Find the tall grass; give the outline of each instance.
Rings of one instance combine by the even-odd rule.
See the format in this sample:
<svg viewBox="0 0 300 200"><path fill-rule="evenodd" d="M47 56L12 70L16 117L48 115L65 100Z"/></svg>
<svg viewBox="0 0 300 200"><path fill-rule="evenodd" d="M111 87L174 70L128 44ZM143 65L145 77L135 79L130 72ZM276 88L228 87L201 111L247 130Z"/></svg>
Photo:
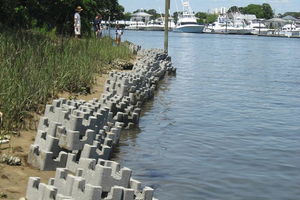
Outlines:
<svg viewBox="0 0 300 200"><path fill-rule="evenodd" d="M30 117L30 113L38 112L53 97L59 92L64 91L77 92L80 88L92 85L96 75L102 72L113 60L118 58L128 60L132 57L132 54L126 46L113 47L113 40L107 37L97 40L93 38L76 40L72 38L58 37L52 35L40 34L28 31L19 31L16 33L8 32L0 33L0 110L4 115L2 131L9 131L24 128L24 123L26 118Z"/></svg>

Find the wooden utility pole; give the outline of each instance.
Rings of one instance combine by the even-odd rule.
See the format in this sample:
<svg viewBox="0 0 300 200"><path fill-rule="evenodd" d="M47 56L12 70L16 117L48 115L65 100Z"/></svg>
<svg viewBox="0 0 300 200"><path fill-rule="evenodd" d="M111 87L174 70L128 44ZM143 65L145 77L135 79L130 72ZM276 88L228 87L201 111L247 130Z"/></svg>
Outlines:
<svg viewBox="0 0 300 200"><path fill-rule="evenodd" d="M164 45L164 51L167 52L168 52L168 35L169 27L168 29L169 17L170 1L171 0L165 0L165 30Z"/></svg>

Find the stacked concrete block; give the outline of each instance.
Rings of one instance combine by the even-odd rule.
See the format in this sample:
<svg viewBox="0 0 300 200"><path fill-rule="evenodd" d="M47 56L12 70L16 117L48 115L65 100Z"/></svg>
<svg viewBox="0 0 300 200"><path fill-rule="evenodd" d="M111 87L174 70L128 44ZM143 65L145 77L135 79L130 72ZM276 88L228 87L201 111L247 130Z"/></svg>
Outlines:
<svg viewBox="0 0 300 200"><path fill-rule="evenodd" d="M89 101L60 99L54 100L52 105L47 105L45 111L44 117L41 117L35 141L31 146L28 161L33 166L42 170L54 170L58 168L66 168L77 175L67 175L66 169L59 169L55 178L51 179L48 185L39 182L39 178L30 178L28 184L27 195L28 199L54 199L58 200L69 199L102 199L111 200L152 199L153 193L153 189L146 187L141 193L141 183L131 178L131 170L127 168L120 168L119 164L108 160L119 143L122 129L128 129L132 128L138 124L142 106L147 100L153 98L158 82L167 74L174 74L177 70L171 66L170 58L161 50L154 49L139 51L140 58L137 59L131 72L110 72L109 76L104 87L104 92L99 99L94 99Z"/></svg>
<svg viewBox="0 0 300 200"><path fill-rule="evenodd" d="M40 183L40 178L38 177L29 177L28 185L27 190L26 197L28 200L32 199L33 200L55 200L55 198L57 194L57 188L53 187L54 186L47 185L43 183Z"/></svg>
<svg viewBox="0 0 300 200"><path fill-rule="evenodd" d="M139 182L131 178L131 170L127 168L121 168L119 164L113 161L99 160L97 164L94 159L80 159L75 175L69 174L69 169L65 168L57 168L56 171L55 178L51 178L47 184L41 183L39 178L31 177L29 178L26 196L28 200L44 199L43 200L57 199L92 200L146 200L152 200L153 196L153 188L145 187L142 191Z"/></svg>
<svg viewBox="0 0 300 200"><path fill-rule="evenodd" d="M67 160L67 153L72 152L77 153L76 157L79 159L81 151L88 152L88 148L84 149L85 144L91 145L92 153L88 154L93 158L98 158L108 159L112 153L112 149L111 148L117 145L109 141L119 137L120 133L115 131L111 133L110 132L111 127L109 127L109 138L101 138L99 133L107 123L109 116L109 109L101 106L97 99L88 102L82 101L68 101L64 99L53 100L53 105L47 105L47 108L45 112L45 116L40 119L38 130L34 144L30 148L30 152L28 158L28 162L32 165L42 170L54 170L58 167L65 167ZM102 140L106 144L99 144ZM112 135L116 132L116 136Z"/></svg>

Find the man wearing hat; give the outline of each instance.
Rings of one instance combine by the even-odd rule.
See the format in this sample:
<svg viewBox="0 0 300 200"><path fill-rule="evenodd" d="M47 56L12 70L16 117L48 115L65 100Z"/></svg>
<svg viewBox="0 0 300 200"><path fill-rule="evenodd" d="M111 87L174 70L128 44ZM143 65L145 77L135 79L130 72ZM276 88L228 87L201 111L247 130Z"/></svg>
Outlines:
<svg viewBox="0 0 300 200"><path fill-rule="evenodd" d="M74 16L74 24L75 30L74 28L75 32L75 38L78 39L78 35L82 34L81 33L81 29L80 31L81 27L80 14L80 12L83 10L79 5L76 10L76 12Z"/></svg>

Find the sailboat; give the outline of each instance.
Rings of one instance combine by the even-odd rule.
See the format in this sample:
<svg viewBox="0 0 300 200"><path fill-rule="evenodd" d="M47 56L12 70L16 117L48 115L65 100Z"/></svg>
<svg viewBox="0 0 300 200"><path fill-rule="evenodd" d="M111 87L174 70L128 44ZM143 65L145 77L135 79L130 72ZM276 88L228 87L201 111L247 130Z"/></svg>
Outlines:
<svg viewBox="0 0 300 200"><path fill-rule="evenodd" d="M182 13L178 15L178 21L174 29L173 28L173 32L177 32L194 33L202 33L204 28L204 25L202 25L198 24L195 16L190 5L188 0L183 0L181 1L182 5Z"/></svg>

